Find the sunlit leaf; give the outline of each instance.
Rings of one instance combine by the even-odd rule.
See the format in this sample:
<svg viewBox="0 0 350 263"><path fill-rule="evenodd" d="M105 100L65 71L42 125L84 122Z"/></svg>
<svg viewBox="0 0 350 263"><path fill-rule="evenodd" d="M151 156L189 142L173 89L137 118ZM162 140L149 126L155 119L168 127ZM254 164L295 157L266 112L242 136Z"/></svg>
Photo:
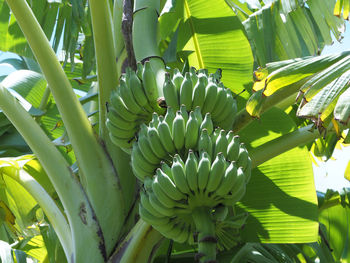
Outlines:
<svg viewBox="0 0 350 263"><path fill-rule="evenodd" d="M249 43L244 33L243 27L238 19L227 4L223 1L206 0L184 0L185 8L185 20L180 29L178 39L178 49L190 51L195 51L189 57L190 65L199 68L207 68L210 72L214 72L220 67L223 71L223 76L222 80L225 85L236 93L240 92L244 89L244 85L248 83L252 80L252 72L253 60Z"/></svg>
<svg viewBox="0 0 350 263"><path fill-rule="evenodd" d="M317 218L317 202L315 191L311 161L307 149L303 147L295 148L268 161L262 164L252 171L252 176L247 188L247 192L238 206L249 213L247 223L243 231L244 240L252 242L275 243L284 243L313 242L317 240L318 225ZM262 115L260 120L252 123L240 132L242 140L249 148L256 147L291 131L296 128L294 123L285 113L273 107L271 110ZM255 150L251 150L253 155Z"/></svg>

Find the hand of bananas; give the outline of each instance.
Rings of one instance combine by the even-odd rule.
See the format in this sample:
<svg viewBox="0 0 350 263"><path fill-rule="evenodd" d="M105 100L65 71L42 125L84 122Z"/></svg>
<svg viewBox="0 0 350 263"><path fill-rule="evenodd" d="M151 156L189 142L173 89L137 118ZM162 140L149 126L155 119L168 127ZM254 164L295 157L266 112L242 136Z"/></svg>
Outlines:
<svg viewBox="0 0 350 263"><path fill-rule="evenodd" d="M238 231L244 223L247 215L234 215L231 207L245 195L246 183L250 180L251 160L245 147L230 129L234 123L237 110L236 102L231 91L225 88L220 81L221 71L209 75L205 69L197 71L193 68L183 76L179 71L175 70L172 78L167 73L163 88L166 110L158 105L158 93L155 78L149 63L147 61L143 68L139 64L137 73L129 70L122 76L118 90L112 94L107 123L111 139L116 145L131 153L131 163L134 175L144 183L144 188L141 192L140 216L166 237L179 242L195 242L193 234L198 232L201 239L197 243L210 242L219 248L230 248L236 243L237 237L231 235L234 231ZM201 219L192 214L204 206L216 231L201 236ZM204 260L212 259L213 256L206 258L199 246Z"/></svg>

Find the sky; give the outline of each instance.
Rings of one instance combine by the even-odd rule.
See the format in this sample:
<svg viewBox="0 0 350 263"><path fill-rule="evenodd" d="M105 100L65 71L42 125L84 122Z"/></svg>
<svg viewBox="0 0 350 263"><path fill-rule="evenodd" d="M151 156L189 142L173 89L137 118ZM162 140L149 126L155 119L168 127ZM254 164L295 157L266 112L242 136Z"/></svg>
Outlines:
<svg viewBox="0 0 350 263"><path fill-rule="evenodd" d="M313 165L314 169L314 172L316 189L320 191L325 192L327 188L335 190L340 190L344 187L350 188L350 182L344 178L344 174L347 164L350 160L350 144L349 146L341 149L336 149L333 155L334 160L330 160L326 162L318 162L319 166ZM333 45L324 47L322 54L328 54L341 52L350 49L350 23L346 21L346 29L343 35L344 37L340 43L337 41L335 39Z"/></svg>

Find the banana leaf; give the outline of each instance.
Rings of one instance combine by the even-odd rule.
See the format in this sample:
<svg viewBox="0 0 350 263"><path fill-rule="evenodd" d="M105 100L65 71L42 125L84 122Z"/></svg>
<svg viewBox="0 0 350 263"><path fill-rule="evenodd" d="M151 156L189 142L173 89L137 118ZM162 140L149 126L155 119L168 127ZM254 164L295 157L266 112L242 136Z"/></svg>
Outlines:
<svg viewBox="0 0 350 263"><path fill-rule="evenodd" d="M297 147L270 160L253 169L251 179L247 186L247 190L245 195L239 204L239 209L250 213L242 233L244 241L251 242L276 243L285 243L316 242L318 235L317 202L311 162L308 151L305 147ZM294 121L282 111L276 108L273 108L261 116L261 121L255 120L240 132L241 140L247 145L248 150L261 145L284 134L288 133L296 128Z"/></svg>

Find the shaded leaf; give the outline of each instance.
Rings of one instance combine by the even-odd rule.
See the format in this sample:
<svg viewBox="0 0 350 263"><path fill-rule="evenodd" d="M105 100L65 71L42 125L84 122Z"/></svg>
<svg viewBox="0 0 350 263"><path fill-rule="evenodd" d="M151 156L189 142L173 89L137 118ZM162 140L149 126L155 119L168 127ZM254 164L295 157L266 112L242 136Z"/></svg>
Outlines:
<svg viewBox="0 0 350 263"><path fill-rule="evenodd" d="M300 148L295 148L272 159L264 163L253 170L251 179L247 186L247 190L245 195L238 206L249 213L247 223L242 233L245 241L253 242L274 243L284 243L313 242L317 240L318 225L317 218L317 203L311 162L307 148L302 147ZM295 129L295 124L283 111L273 108L262 115L260 121L255 121L250 124L240 132L241 139L247 146L249 151L254 154L252 149Z"/></svg>

